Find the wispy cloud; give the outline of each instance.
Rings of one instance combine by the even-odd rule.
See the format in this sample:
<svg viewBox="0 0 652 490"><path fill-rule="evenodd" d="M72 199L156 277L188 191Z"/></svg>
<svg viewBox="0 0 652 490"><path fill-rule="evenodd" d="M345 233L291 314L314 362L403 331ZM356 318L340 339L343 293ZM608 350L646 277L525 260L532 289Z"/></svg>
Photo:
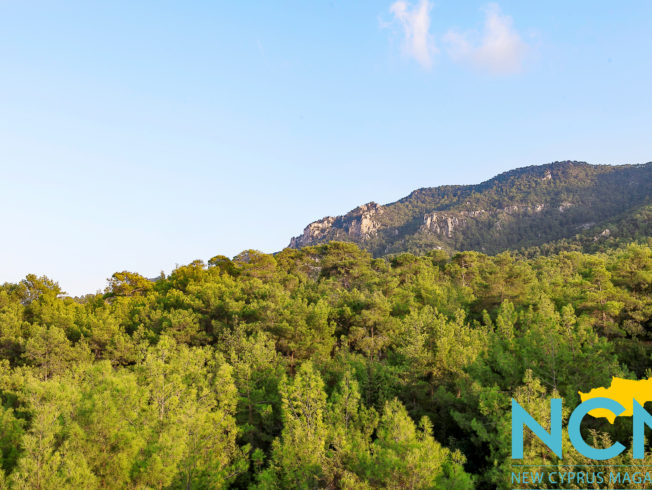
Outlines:
<svg viewBox="0 0 652 490"><path fill-rule="evenodd" d="M430 11L432 6L428 0L420 0L418 4L413 5L403 0L399 0L390 5L390 11L394 17L395 21L401 25L403 36L402 49L405 56L415 59L424 68L429 69L432 65L433 57L438 51L435 45L434 39L430 33Z"/></svg>
<svg viewBox="0 0 652 490"><path fill-rule="evenodd" d="M529 47L523 40L513 26L513 21L511 17L503 14L497 4L491 3L485 10L485 18L484 29L481 35L471 32L463 33L453 30L449 31L443 38L448 48L448 53L454 61L467 62L479 68L494 74L510 74L518 72L522 69Z"/></svg>

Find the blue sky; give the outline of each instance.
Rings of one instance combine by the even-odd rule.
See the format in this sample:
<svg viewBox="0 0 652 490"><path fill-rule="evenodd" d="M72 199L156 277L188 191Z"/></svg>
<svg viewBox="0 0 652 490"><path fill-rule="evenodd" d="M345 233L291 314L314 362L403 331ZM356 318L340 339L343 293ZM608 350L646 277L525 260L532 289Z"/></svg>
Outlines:
<svg viewBox="0 0 652 490"><path fill-rule="evenodd" d="M614 164L652 161L652 75L652 2L560 1L532 2L382 1L280 2L152 1L40 1L0 0L0 201L4 233L0 245L0 281L16 282L30 272L51 276L71 295L97 291L114 271L127 269L151 276L198 258L205 260L217 254L234 255L248 247L270 252L282 249L306 224L323 216L341 214L366 201L391 202L420 187L480 182L510 168L567 159Z"/></svg>

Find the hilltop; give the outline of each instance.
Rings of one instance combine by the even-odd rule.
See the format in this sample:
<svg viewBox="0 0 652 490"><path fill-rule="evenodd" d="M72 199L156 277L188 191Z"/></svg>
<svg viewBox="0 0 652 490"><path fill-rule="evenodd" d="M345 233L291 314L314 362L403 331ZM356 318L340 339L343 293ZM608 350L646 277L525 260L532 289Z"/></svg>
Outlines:
<svg viewBox="0 0 652 490"><path fill-rule="evenodd" d="M520 168L506 172L478 185L451 185L422 188L393 203L382 205L373 202L362 205L342 216L326 217L309 224L299 236L292 238L289 247L298 248L336 240L354 242L377 256L404 252L421 253L434 249L453 250L475 250L490 254L513 250L541 247L554 251L570 248L594 251L598 248L650 236L652 224L652 163L633 165L593 165L583 162L565 161Z"/></svg>

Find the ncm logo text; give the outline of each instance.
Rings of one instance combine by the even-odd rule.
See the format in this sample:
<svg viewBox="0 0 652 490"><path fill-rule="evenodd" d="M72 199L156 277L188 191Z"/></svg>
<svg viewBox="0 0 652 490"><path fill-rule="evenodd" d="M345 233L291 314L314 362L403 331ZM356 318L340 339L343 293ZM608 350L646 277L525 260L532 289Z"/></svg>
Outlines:
<svg viewBox="0 0 652 490"><path fill-rule="evenodd" d="M560 458L562 458L562 399L554 398L550 400L551 424L549 434L516 400L512 399L512 459L523 459L523 433L525 425L550 449ZM618 456L627 448L618 441L608 448L595 448L586 443L580 431L581 422L590 411L597 409L605 409L611 411L616 417L627 410L618 402L609 398L596 397L585 401L576 407L570 417L567 428L570 440L574 447L585 457L596 460L605 460ZM644 459L644 436L645 426L652 427L652 416L634 398L633 403L633 459Z"/></svg>

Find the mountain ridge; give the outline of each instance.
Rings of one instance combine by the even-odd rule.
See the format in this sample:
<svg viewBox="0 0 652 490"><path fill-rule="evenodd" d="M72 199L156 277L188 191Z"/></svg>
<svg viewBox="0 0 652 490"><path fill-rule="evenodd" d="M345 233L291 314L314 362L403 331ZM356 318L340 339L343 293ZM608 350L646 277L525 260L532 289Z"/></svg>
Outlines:
<svg viewBox="0 0 652 490"><path fill-rule="evenodd" d="M394 202L382 205L372 202L359 206L343 215L325 217L306 226L302 234L291 239L289 248L299 248L336 240L354 242L378 256L404 252L423 253L433 249L454 250L475 250L490 253L541 246L553 242L572 240L585 244L609 238L635 239L651 234L649 219L652 202L652 163L620 165L596 165L575 161L563 161L512 169L478 184L423 187ZM640 223L632 224L630 219L626 227L620 226L629 216L641 216Z"/></svg>

